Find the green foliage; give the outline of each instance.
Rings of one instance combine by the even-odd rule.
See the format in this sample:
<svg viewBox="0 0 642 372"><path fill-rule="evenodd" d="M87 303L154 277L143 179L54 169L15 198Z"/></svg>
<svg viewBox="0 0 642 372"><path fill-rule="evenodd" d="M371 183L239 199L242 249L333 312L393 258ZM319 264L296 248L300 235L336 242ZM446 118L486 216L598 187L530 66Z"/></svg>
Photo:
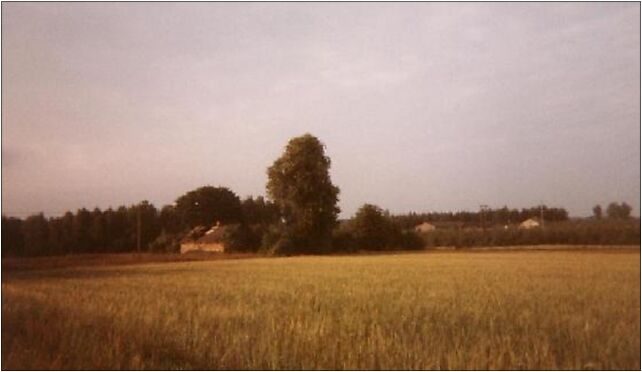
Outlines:
<svg viewBox="0 0 642 372"><path fill-rule="evenodd" d="M165 205L160 211L159 218L159 222L161 230L170 233L175 234L180 232L183 228L180 217L174 206L170 205Z"/></svg>
<svg viewBox="0 0 642 372"><path fill-rule="evenodd" d="M241 205L244 223L251 225L261 224L262 225L267 225L279 222L279 209L272 201L267 201L262 197L260 196L255 198L249 197L242 201Z"/></svg>
<svg viewBox="0 0 642 372"><path fill-rule="evenodd" d="M411 250L420 250L425 248L425 243L423 239L418 234L413 231L409 230L404 230L395 235L395 237L392 242L392 246L400 249Z"/></svg>
<svg viewBox="0 0 642 372"><path fill-rule="evenodd" d="M483 213L467 211L447 212L412 213L390 216L403 229L410 229L423 222L438 222L442 224L450 223L465 227L482 227L482 221L485 226L513 224L523 221L529 218L539 218L542 211L539 206L520 209L510 209L505 206L503 208L493 209L487 209ZM560 222L568 220L568 212L563 208L543 206L543 210L544 220L550 222Z"/></svg>
<svg viewBox="0 0 642 372"><path fill-rule="evenodd" d="M608 218L615 219L626 219L630 218L631 210L632 212L632 207L628 205L628 204L624 202L620 204L615 202L611 202L607 208L607 214Z"/></svg>
<svg viewBox="0 0 642 372"><path fill-rule="evenodd" d="M25 251L26 255L50 254L48 244L48 228L47 221L42 213L30 216L26 218L22 226L25 239ZM42 246L42 253L40 251Z"/></svg>
<svg viewBox="0 0 642 372"><path fill-rule="evenodd" d="M283 255L287 256L299 253L307 253L314 252L318 247L312 247L306 246L309 242L297 235L296 231L283 225L272 225L265 233L262 238L261 251L264 253L271 255Z"/></svg>
<svg viewBox="0 0 642 372"><path fill-rule="evenodd" d="M383 211L380 207L370 204L365 204L358 210L353 218L339 230L335 234L334 239L337 245L334 251L377 250L385 250L406 249L411 250L422 249L424 246L424 241L414 231L406 230L402 230L398 224L390 217L389 213Z"/></svg>
<svg viewBox="0 0 642 372"><path fill-rule="evenodd" d="M200 225L208 226L218 222L222 224L239 223L242 218L241 203L239 197L229 189L224 187L220 187L204 186L187 193L177 199L175 209L181 220L184 226L193 227Z"/></svg>
<svg viewBox="0 0 642 372"><path fill-rule="evenodd" d="M283 234L284 229L282 225L279 224L269 225L262 235L261 241L260 252L267 254L274 254L274 248Z"/></svg>
<svg viewBox="0 0 642 372"><path fill-rule="evenodd" d="M24 236L22 230L23 221L19 218L2 216L1 220L2 232L2 247L1 249L2 257L11 256L20 256L25 254L24 249Z"/></svg>
<svg viewBox="0 0 642 372"><path fill-rule="evenodd" d="M340 226L333 231L332 238L332 250L335 252L343 252L347 253L351 252L355 252L359 250L359 246L357 241L354 236L353 232L351 230L348 225Z"/></svg>
<svg viewBox="0 0 642 372"><path fill-rule="evenodd" d="M261 245L261 240L262 232L260 227L253 228L246 224L241 224L237 226L228 227L223 238L226 252L257 252Z"/></svg>
<svg viewBox="0 0 642 372"><path fill-rule="evenodd" d="M390 219L383 211L380 207L369 204L365 204L358 210L350 223L352 228L353 233L357 243L361 249L370 250L382 250L390 247L391 239L396 232Z"/></svg>
<svg viewBox="0 0 642 372"><path fill-rule="evenodd" d="M150 245L149 248L150 251L160 253L176 253L180 252L180 241L179 236L175 234L167 233L163 231Z"/></svg>
<svg viewBox="0 0 642 372"><path fill-rule="evenodd" d="M498 221L519 221L518 217L538 212L535 208L520 211L504 208L488 212L488 222L492 227L484 230L476 228L472 219L480 215L467 212L444 214L410 214L393 217L375 205L364 205L351 220L333 229L329 236L325 235L328 224L321 223L316 231L310 221L336 221L336 208L334 214L320 213L316 215L313 207L303 208L303 214L294 213L286 200L281 204L258 198L247 198L241 203L236 195L224 188L213 188L208 186L189 193L190 197L181 200L209 200L203 194L216 194L215 202L204 202L203 205L228 205L232 208L222 208L208 216L229 216L245 222L228 237L231 251L291 255L302 253L352 252L362 250L421 249L425 247L451 246L456 247L525 245L544 244L588 244L611 245L640 243L640 219L630 217L631 207L625 203L611 203L607 209L607 219L565 220L566 212L559 208L545 208L544 216L557 216L558 220L547 220L544 228L521 230L514 227L505 229ZM83 208L74 213L68 212L59 217L45 218L42 213L24 219L2 217L2 256L35 256L89 253L130 252L136 250L137 219L140 212L142 249L163 252L175 252L179 250L179 241L190 228L183 222L184 210L173 206L164 206L159 212L150 202L144 201L135 205L102 211L96 207L92 212ZM437 230L418 236L411 228L430 217L439 219ZM281 207L291 212L283 214L287 223L279 222ZM292 176L298 179L309 174L293 172ZM594 217L601 216L599 205L594 208ZM192 211L198 217L208 207ZM315 154L323 154L322 145L316 141L310 141L322 148ZM290 161L285 155L275 163ZM321 162L329 166L329 159L322 158ZM330 194L334 186L330 185L326 192ZM299 160L290 162L301 167ZM295 149L304 146L297 142ZM299 193L290 189L294 196ZM456 217L462 221L451 221ZM217 204L221 199L227 202ZM189 201L181 204L189 206Z"/></svg>
<svg viewBox="0 0 642 372"><path fill-rule="evenodd" d="M495 228L484 231L480 229L439 229L421 235L427 247L449 246L459 248L489 246L507 246L553 244L609 245L640 244L640 229L639 220L586 220L584 221L571 221L546 224L544 228L526 229L520 229L513 227L507 229L501 228Z"/></svg>
<svg viewBox="0 0 642 372"><path fill-rule="evenodd" d="M284 248L276 251L297 251L310 253L326 251L329 247L331 242L331 234L336 222L339 210L337 206L339 189L332 184L329 173L330 159L325 154L323 144L314 136L307 134L291 139L288 143L284 152L268 169L267 192L278 208L286 224L286 231L279 246Z"/></svg>

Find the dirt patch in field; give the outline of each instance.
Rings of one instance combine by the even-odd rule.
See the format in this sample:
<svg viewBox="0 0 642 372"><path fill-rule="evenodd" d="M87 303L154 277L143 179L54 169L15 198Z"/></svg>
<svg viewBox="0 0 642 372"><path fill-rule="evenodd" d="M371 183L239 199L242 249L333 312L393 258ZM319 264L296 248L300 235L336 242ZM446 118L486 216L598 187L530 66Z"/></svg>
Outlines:
<svg viewBox="0 0 642 372"><path fill-rule="evenodd" d="M86 266L127 265L150 263L177 262L199 261L222 260L251 258L258 257L256 254L232 253L228 254L222 253L200 253L196 252L187 254L156 254L146 253L134 254L130 253L116 254L106 254L74 255L28 258L2 258L2 271L35 270Z"/></svg>

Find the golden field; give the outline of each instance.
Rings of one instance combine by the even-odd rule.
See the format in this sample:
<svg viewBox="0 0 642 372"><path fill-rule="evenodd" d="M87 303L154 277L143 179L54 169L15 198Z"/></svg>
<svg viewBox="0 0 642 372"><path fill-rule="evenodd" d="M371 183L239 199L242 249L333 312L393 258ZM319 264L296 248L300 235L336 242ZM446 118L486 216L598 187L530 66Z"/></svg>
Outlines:
<svg viewBox="0 0 642 372"><path fill-rule="evenodd" d="M2 268L2 369L640 369L640 248L631 247L606 249L446 251L360 256L312 256L181 262L18 269Z"/></svg>

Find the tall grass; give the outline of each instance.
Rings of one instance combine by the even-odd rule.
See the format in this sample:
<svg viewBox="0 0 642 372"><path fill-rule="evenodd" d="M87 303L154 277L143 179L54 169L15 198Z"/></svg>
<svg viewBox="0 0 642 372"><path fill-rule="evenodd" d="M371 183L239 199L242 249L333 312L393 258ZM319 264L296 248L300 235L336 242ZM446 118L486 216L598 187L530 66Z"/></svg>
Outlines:
<svg viewBox="0 0 642 372"><path fill-rule="evenodd" d="M4 271L2 281L2 361L4 369L419 369L640 369L640 249L622 250L578 251L445 252L374 256L262 258L230 261L191 262L29 271Z"/></svg>

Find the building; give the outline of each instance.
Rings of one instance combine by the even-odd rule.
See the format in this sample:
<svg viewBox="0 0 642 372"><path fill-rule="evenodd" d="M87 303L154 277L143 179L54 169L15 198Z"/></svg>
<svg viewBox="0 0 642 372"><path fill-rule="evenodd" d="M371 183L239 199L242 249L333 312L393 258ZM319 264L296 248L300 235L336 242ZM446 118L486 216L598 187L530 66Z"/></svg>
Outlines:
<svg viewBox="0 0 642 372"><path fill-rule="evenodd" d="M433 231L437 228L434 225L428 222L422 222L424 223L418 225L414 227L415 232L420 233L424 233L432 231Z"/></svg>
<svg viewBox="0 0 642 372"><path fill-rule="evenodd" d="M186 238L181 241L180 247L180 251L182 254L195 251L202 252L225 252L224 235L232 226L228 225L222 226L218 223L208 230L203 226L199 226L190 231Z"/></svg>
<svg viewBox="0 0 642 372"><path fill-rule="evenodd" d="M536 220L532 218L530 218L520 223L519 228L522 229L530 229L540 227L540 223Z"/></svg>

